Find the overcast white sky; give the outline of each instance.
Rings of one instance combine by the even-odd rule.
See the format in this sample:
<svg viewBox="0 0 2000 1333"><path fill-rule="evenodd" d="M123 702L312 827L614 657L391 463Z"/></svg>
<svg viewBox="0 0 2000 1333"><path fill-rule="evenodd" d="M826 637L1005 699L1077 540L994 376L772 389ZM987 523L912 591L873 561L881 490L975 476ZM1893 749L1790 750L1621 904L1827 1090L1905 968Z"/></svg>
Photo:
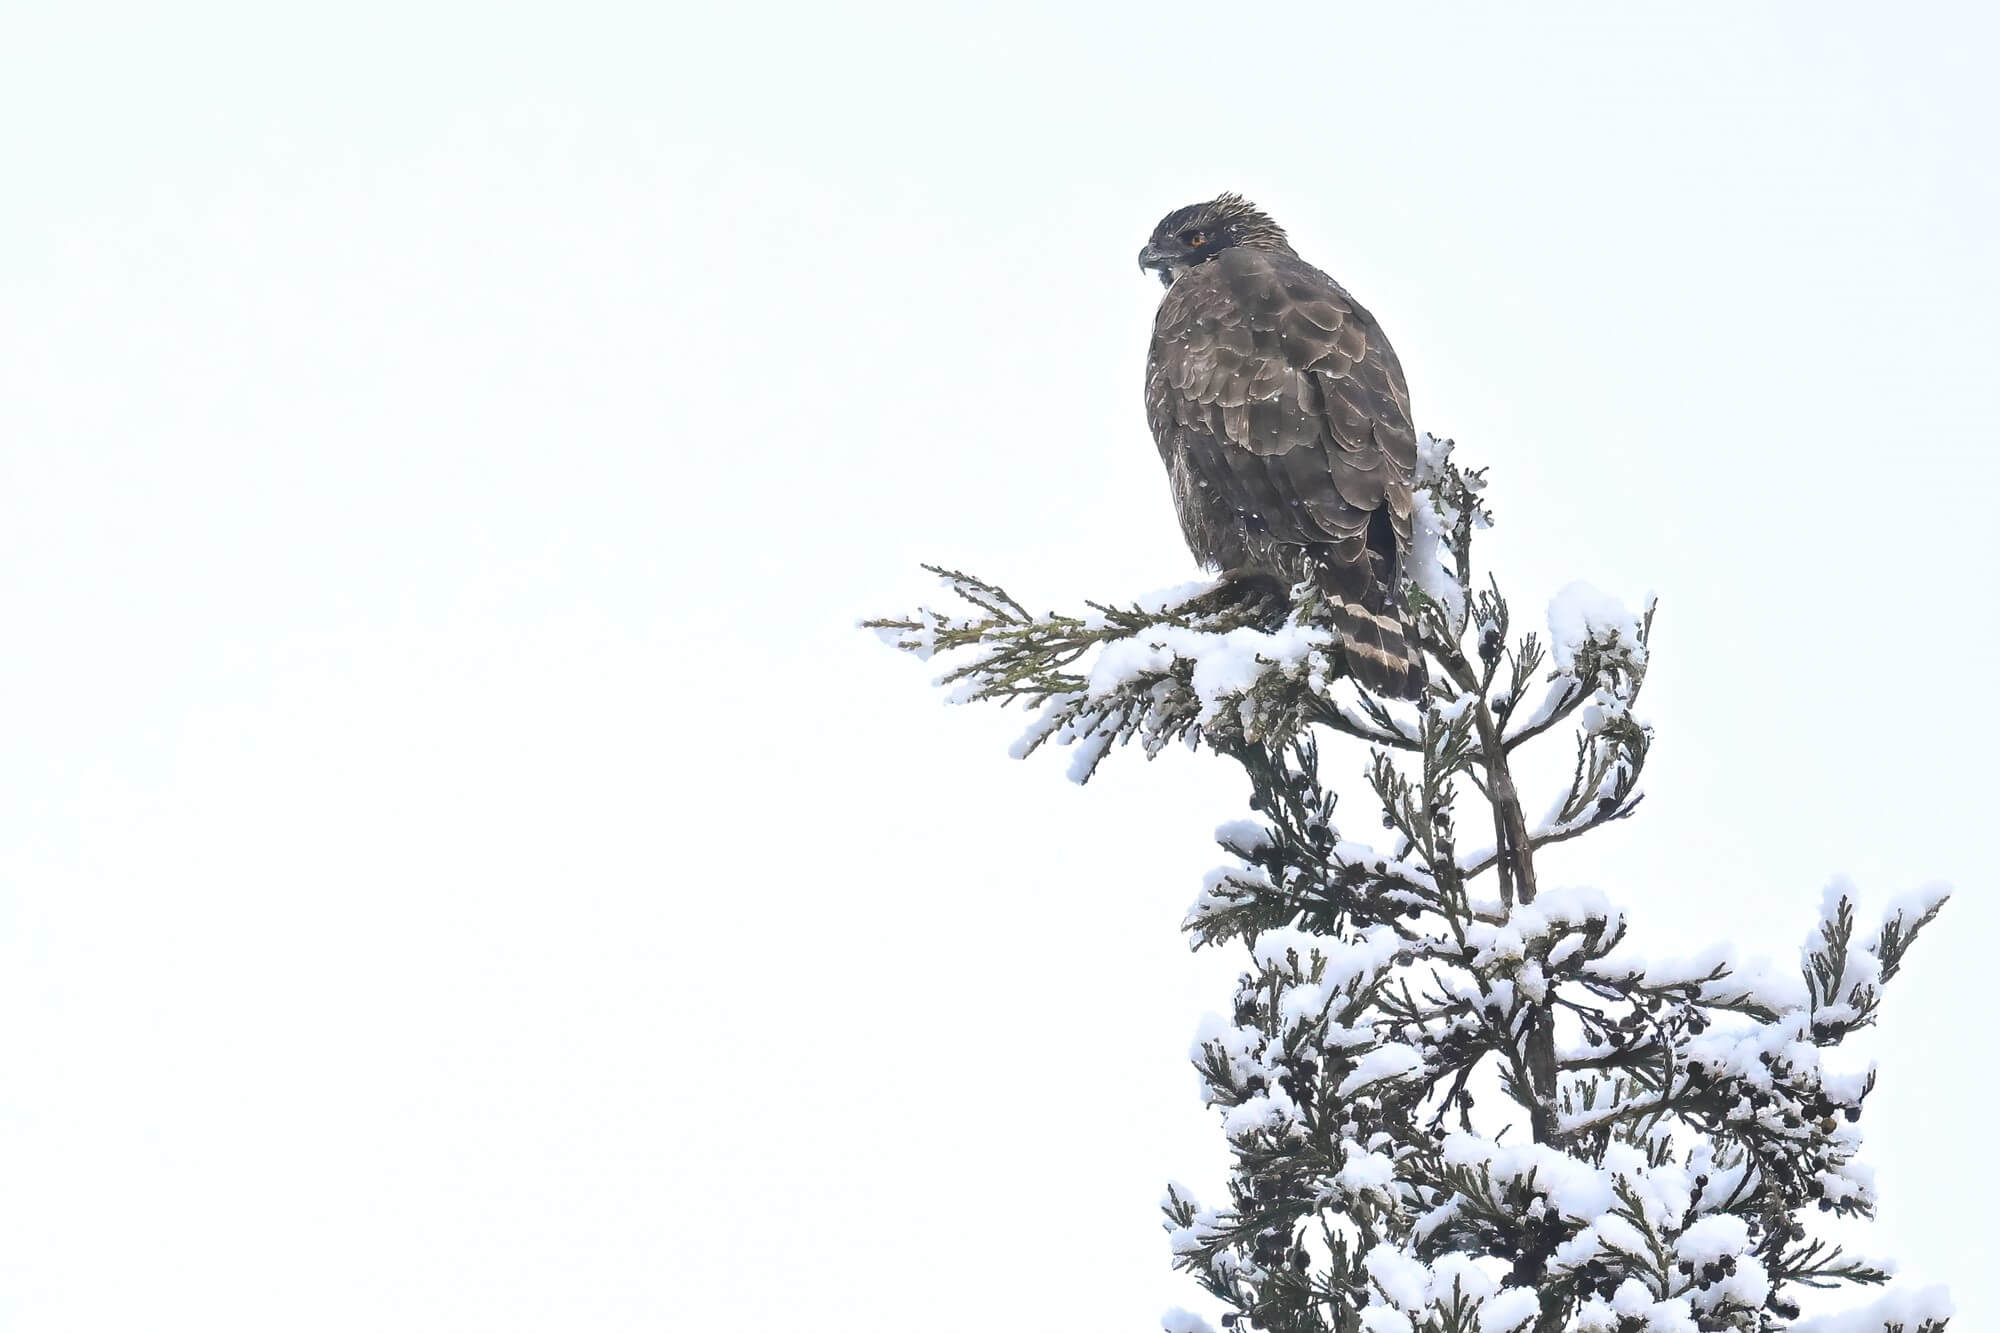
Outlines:
<svg viewBox="0 0 2000 1333"><path fill-rule="evenodd" d="M1175 929L1243 793L1215 761L1114 762L1088 790L1004 755L1021 719L941 708L927 676L851 626L932 596L923 558L986 572L1038 607L1135 594L1191 577L1139 402L1153 285L1132 258L1162 212L1227 187L1246 191L1381 318L1408 369L1419 423L1495 470L1492 556L1528 618L1569 579L1663 596L1648 704L1660 736L1640 817L1553 860L1544 877L1594 882L1630 906L1647 948L1794 953L1830 875L1849 872L1874 899L1942 878L1961 893L1891 992L1869 1120L1885 1206L1869 1246L1956 1288L1966 1331L2000 1325L1990 1274L1992 881L1994 365L2000 360L1993 17L1985 7L1216 5L1057 7L19 6L0 54L0 717L0 1325L13 1333L110 1330L1139 1329L1197 1293L1169 1270L1154 1205L1168 1177L1214 1187L1222 1145L1183 1061L1200 1013L1225 1006L1232 960L1190 958Z"/></svg>

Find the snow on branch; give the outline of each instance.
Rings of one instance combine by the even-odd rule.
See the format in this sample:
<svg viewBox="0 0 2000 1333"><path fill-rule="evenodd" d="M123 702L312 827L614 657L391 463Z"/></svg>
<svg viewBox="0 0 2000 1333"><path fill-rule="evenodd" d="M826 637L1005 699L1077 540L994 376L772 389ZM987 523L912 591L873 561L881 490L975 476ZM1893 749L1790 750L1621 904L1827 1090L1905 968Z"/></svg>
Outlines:
<svg viewBox="0 0 2000 1333"><path fill-rule="evenodd" d="M1835 1315L1819 1316L1803 1320L1793 1326L1793 1333L1943 1333L1955 1308L1944 1288L1933 1286L1905 1291L1891 1291L1862 1307Z"/></svg>
<svg viewBox="0 0 2000 1333"><path fill-rule="evenodd" d="M1343 706L1328 688L1336 675L1333 630L1309 623L1299 610L1218 584L1192 585L1123 605L1089 603L1089 613L1032 615L1000 587L962 572L926 565L973 613L920 609L910 617L864 622L887 641L924 659L946 653L953 664L938 678L955 702L1021 703L1040 712L1013 751L1022 758L1051 741L1076 748L1070 776L1086 782L1112 746L1136 740L1150 757L1177 740L1231 744L1292 733L1312 719L1386 745L1409 747L1415 728L1376 701Z"/></svg>
<svg viewBox="0 0 2000 1333"><path fill-rule="evenodd" d="M958 605L867 623L898 648L940 663L953 700L1019 704L1036 714L1014 753L1070 746L1072 778L1086 781L1113 748L1134 742L1150 757L1175 741L1228 758L1249 780L1249 814L1215 830L1229 861L1206 876L1183 925L1196 948L1241 944L1244 962L1228 1013L1204 1024L1190 1055L1233 1158L1225 1197L1206 1204L1177 1184L1161 1204L1172 1257L1219 1305L1219 1327L1357 1333L1942 1333L1950 1308L1936 1291L1897 1294L1845 1316L1800 1321L1800 1290L1888 1281L1888 1272L1814 1232L1819 1217L1868 1218L1877 1198L1859 1127L1876 1072L1841 1057L1842 1044L1877 1020L1883 991L1946 899L1931 887L1865 924L1851 885L1832 886L1795 967L1740 959L1725 945L1680 960L1645 956L1616 905L1599 890L1548 881L1555 847L1635 812L1653 731L1635 712L1651 656L1654 602L1636 609L1580 583L1551 598L1544 625L1521 630L1497 581L1476 571L1471 544L1492 519L1483 472L1459 467L1449 442L1423 437L1407 595L1429 666L1429 693L1414 705L1377 698L1346 677L1339 638L1306 596L1211 582L1071 613L1033 613L995 583L933 566ZM1532 803L1517 785L1511 757L1559 728L1571 737L1570 776ZM1208 1317L1176 1309L1161 1321L1167 1333L1215 1333Z"/></svg>

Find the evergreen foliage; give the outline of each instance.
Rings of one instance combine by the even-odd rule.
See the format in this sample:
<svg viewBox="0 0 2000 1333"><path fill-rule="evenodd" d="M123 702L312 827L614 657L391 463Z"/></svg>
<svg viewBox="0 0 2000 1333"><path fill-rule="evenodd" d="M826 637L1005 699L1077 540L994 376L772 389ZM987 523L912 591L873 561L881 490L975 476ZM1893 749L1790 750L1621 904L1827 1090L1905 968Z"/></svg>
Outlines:
<svg viewBox="0 0 2000 1333"><path fill-rule="evenodd" d="M1304 588L1296 607L1222 584L1076 615L1033 615L996 585L957 571L934 570L969 609L869 623L901 648L950 662L942 679L958 699L1017 702L1039 711L1016 753L1054 742L1073 748L1072 777L1085 782L1114 747L1135 742L1149 755L1176 741L1229 758L1249 777L1252 817L1217 831L1231 863L1210 875L1183 926L1197 948L1240 944L1248 957L1227 1020L1200 1040L1195 1061L1234 1155L1227 1197L1207 1203L1174 1185L1162 1204L1174 1260L1223 1305L1222 1326L1304 1333L1749 1333L1942 1333L1950 1309L1940 1291L1897 1292L1845 1315L1800 1318L1801 1289L1886 1282L1888 1273L1814 1233L1820 1219L1869 1216L1876 1200L1858 1126L1875 1074L1837 1057L1842 1042L1874 1021L1882 991L1944 896L1913 897L1864 930L1850 892L1831 890L1796 974L1737 962L1725 948L1691 962L1650 961L1631 950L1622 913L1601 893L1544 884L1537 853L1633 813L1652 732L1634 711L1645 681L1653 620L1575 584L1551 604L1549 638L1519 628L1497 584L1474 571L1473 536L1491 521L1481 472L1461 469L1448 443L1425 439L1410 593L1430 661L1431 692L1420 708L1375 699L1342 677L1338 647ZM1512 757L1567 730L1575 749L1569 780L1535 821L1515 782ZM1328 773L1358 766L1373 800L1365 814L1328 786ZM1165 1321L1171 1333L1208 1329L1205 1319L1176 1310Z"/></svg>

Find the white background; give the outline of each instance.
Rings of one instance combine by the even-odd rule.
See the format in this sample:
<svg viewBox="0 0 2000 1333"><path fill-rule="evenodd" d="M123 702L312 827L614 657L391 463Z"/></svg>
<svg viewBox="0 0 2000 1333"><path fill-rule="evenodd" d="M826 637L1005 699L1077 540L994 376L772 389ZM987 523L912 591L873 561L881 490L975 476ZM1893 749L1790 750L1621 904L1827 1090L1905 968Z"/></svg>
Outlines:
<svg viewBox="0 0 2000 1333"><path fill-rule="evenodd" d="M1169 1176L1212 1192L1223 1158L1184 1061L1199 1014L1225 1005L1231 960L1190 958L1174 929L1243 793L1216 761L1118 755L1089 789L1003 755L1020 717L943 709L918 668L852 627L932 596L925 558L996 576L1037 608L1135 594L1192 578L1138 400L1154 285L1133 256L1162 212L1229 187L1247 192L1380 317L1407 366L1419 422L1492 467L1500 526L1487 546L1527 621L1570 578L1663 598L1646 709L1660 735L1640 816L1549 858L1545 879L1593 881L1630 905L1645 948L1794 954L1830 875L1850 872L1874 900L1940 878L1961 893L1890 993L1869 1120L1885 1203L1868 1247L1956 1288L1967 1333L2000 1322L1990 1277L1991 867L1996 305L1993 19L1979 8L1236 6L1047 7L53 6L10 12L0 70L0 1328L90 1330L1140 1329L1199 1293L1169 1270L1154 1205Z"/></svg>

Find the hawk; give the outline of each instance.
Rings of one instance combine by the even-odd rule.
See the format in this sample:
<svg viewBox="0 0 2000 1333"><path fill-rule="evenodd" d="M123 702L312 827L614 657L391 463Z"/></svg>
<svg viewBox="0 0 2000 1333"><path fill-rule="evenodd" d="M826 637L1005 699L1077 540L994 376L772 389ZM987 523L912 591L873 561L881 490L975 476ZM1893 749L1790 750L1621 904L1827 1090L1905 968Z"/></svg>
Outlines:
<svg viewBox="0 0 2000 1333"><path fill-rule="evenodd" d="M1374 318L1329 276L1300 259L1275 221L1239 195L1228 194L1168 213L1139 254L1141 270L1156 270L1166 290L1156 316L1146 374L1148 421L1167 470L1184 535L1196 558L1234 582L1289 587L1310 578L1322 593L1354 678L1380 694L1407 699L1421 698L1427 677L1403 594L1404 564L1412 540L1412 482L1417 450L1404 376L1395 354Z"/></svg>

